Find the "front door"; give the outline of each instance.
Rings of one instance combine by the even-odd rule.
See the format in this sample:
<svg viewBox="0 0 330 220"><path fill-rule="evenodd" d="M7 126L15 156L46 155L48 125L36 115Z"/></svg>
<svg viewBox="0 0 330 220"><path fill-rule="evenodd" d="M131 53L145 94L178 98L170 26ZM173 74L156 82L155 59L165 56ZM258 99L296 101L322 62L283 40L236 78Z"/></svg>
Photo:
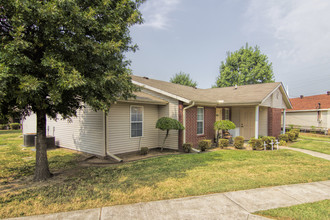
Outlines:
<svg viewBox="0 0 330 220"><path fill-rule="evenodd" d="M255 108L241 108L240 111L240 135L242 136L247 140L253 137L254 137L255 121Z"/></svg>

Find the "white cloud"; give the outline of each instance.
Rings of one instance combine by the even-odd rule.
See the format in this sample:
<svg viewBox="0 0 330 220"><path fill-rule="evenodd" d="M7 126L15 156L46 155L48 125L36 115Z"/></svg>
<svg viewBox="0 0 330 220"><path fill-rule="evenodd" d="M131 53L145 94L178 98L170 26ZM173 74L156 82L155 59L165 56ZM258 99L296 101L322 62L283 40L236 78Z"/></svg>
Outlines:
<svg viewBox="0 0 330 220"><path fill-rule="evenodd" d="M157 29L167 29L171 26L170 23L171 22L170 15L172 11L176 10L180 2L180 0L148 0L142 5L141 10L144 19L144 23L140 26L143 27L151 27Z"/></svg>
<svg viewBox="0 0 330 220"><path fill-rule="evenodd" d="M274 47L278 59L289 59L293 62L297 63L306 62L328 62L330 58L330 5L330 1L322 0L274 0L270 1L258 0L251 0L249 4L247 11L245 15L247 19L247 23L244 30L254 34L265 34L269 37L274 38L275 43Z"/></svg>

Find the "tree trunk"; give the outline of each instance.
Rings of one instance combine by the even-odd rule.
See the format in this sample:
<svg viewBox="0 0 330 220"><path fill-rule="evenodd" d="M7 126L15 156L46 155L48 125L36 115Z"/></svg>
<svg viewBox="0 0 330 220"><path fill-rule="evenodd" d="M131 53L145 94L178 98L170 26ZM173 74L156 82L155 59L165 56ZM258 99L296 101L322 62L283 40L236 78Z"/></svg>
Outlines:
<svg viewBox="0 0 330 220"><path fill-rule="evenodd" d="M169 134L169 130L166 131L166 136L165 137L161 148L161 152L162 152L165 145L165 142Z"/></svg>
<svg viewBox="0 0 330 220"><path fill-rule="evenodd" d="M51 177L52 175L49 170L47 155L46 136L46 115L45 111L37 111L36 116L37 114L37 132L36 153L36 164L34 177L34 181L43 181Z"/></svg>

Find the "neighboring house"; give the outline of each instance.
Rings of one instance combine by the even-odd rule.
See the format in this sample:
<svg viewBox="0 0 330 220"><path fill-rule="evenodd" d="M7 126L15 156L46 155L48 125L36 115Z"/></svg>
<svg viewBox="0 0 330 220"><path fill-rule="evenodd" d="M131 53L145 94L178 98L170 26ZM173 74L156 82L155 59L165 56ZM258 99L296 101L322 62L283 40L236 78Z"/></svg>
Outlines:
<svg viewBox="0 0 330 220"><path fill-rule="evenodd" d="M142 147L155 148L161 146L165 132L155 128L156 122L160 117L167 116L178 120L187 128L182 131L170 131L170 135L165 144L167 148L179 150L184 142L192 143L196 147L200 139L215 139L215 132L213 126L216 120L228 119L234 122L238 128L231 131L233 136L243 136L247 139L261 135L278 136L281 131L281 111L291 107L290 101L281 83L270 83L221 88L203 89L198 89L144 77L132 76L133 83L142 87L142 91L136 93L137 99L121 100L112 105L107 115L100 111L96 112L87 107L79 111L76 118L72 118L71 122L67 120L47 120L48 134L56 137L56 145L102 156L138 151ZM35 114L23 121L23 133L33 133L36 129Z"/></svg>
<svg viewBox="0 0 330 220"><path fill-rule="evenodd" d="M316 129L322 131L329 132L330 126L330 91L328 91L327 94L316 95L312 96L305 96L307 97L302 96L295 98L290 99L292 106L294 107L286 112L286 125L289 126L298 127L305 130L309 130Z"/></svg>

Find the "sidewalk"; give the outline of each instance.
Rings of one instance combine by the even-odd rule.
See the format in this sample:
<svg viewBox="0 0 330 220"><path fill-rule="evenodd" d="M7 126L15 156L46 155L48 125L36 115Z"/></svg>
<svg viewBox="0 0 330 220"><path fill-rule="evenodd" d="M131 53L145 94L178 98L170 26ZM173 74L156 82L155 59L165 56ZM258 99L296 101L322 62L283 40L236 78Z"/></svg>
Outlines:
<svg viewBox="0 0 330 220"><path fill-rule="evenodd" d="M311 155L311 156L318 157L323 159L330 160L330 155L326 154L313 151L304 149L296 148L288 147L284 146L280 146L280 149L287 149L300 152Z"/></svg>
<svg viewBox="0 0 330 220"><path fill-rule="evenodd" d="M268 219L258 216L250 214L257 211L289 206L323 200L330 199L330 180L327 181L289 185L254 189L214 194L208 195L150 202L115 206L93 209L36 216L17 218L10 219L25 220L41 220L60 219L79 220L83 219L100 220L133 219L226 219L232 219L257 220Z"/></svg>

